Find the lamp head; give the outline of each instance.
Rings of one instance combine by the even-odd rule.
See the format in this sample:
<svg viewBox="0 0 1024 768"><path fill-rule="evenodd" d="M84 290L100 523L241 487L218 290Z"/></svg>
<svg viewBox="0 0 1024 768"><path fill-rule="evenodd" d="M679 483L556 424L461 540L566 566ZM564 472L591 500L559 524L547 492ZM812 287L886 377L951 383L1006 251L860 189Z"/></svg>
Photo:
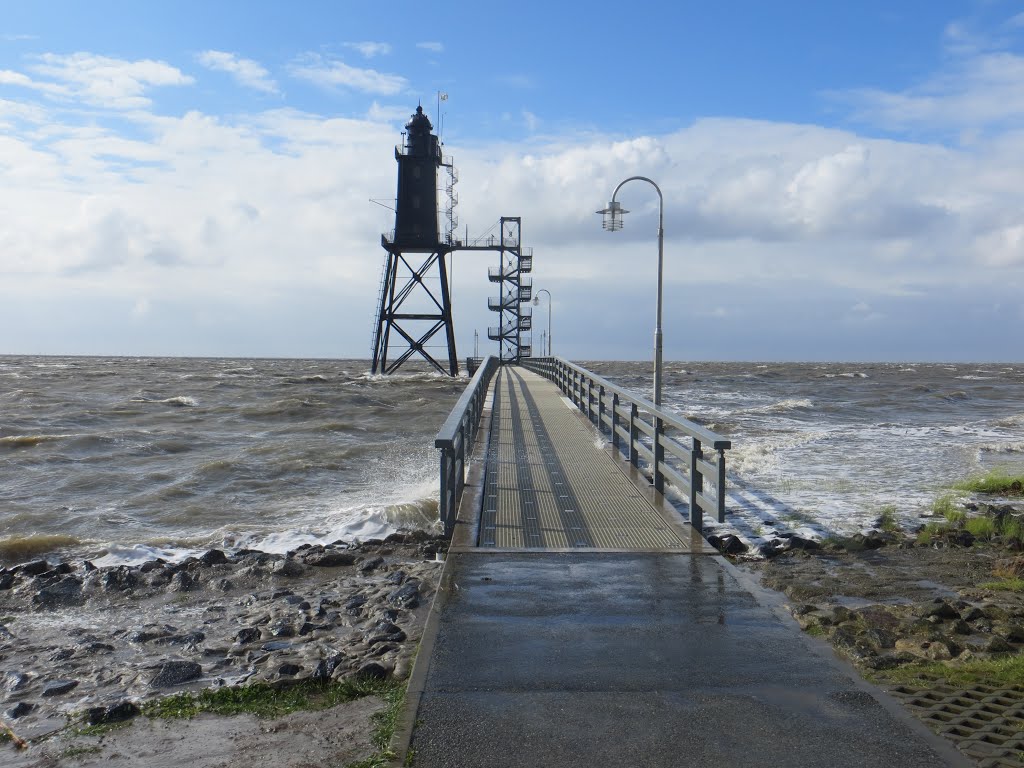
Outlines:
<svg viewBox="0 0 1024 768"><path fill-rule="evenodd" d="M608 203L606 208L595 212L603 216L602 227L608 231L616 231L622 229L623 225L622 216L629 212L621 207L620 203L613 200Z"/></svg>
<svg viewBox="0 0 1024 768"><path fill-rule="evenodd" d="M539 294L534 296L532 300L532 304L535 306L539 306Z"/></svg>

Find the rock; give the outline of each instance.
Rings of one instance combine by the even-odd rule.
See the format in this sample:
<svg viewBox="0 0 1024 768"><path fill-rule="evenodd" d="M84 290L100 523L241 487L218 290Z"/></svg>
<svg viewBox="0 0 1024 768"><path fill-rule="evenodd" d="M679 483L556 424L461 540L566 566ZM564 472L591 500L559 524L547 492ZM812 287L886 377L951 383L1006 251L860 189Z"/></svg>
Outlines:
<svg viewBox="0 0 1024 768"><path fill-rule="evenodd" d="M383 565L384 559L379 556L373 556L366 559L358 565L358 570L363 573L368 573Z"/></svg>
<svg viewBox="0 0 1024 768"><path fill-rule="evenodd" d="M369 679L386 679L389 674L389 670L383 665L375 661L367 661L360 666L355 674L357 677Z"/></svg>
<svg viewBox="0 0 1024 768"><path fill-rule="evenodd" d="M957 609L941 598L935 598L934 600L926 603L922 603L915 606L915 614L923 618L935 617L943 620L947 620L960 619L960 614Z"/></svg>
<svg viewBox="0 0 1024 768"><path fill-rule="evenodd" d="M52 653L48 658L51 661L57 662L64 661L74 656L75 650L71 648L61 648Z"/></svg>
<svg viewBox="0 0 1024 768"><path fill-rule="evenodd" d="M875 648L879 650L895 648L896 638L892 633L880 628L871 628L864 630L862 637L868 642Z"/></svg>
<svg viewBox="0 0 1024 768"><path fill-rule="evenodd" d="M386 600L391 604L411 609L419 606L419 585L418 581L410 580L397 590L390 593Z"/></svg>
<svg viewBox="0 0 1024 768"><path fill-rule="evenodd" d="M34 705L27 702L19 702L12 707L6 710L5 714L11 719L17 719L26 715L33 711Z"/></svg>
<svg viewBox="0 0 1024 768"><path fill-rule="evenodd" d="M199 678L202 674L202 670L199 664L191 661L175 660L162 663L156 674L150 682L150 686L156 688L172 687L186 683Z"/></svg>
<svg viewBox="0 0 1024 768"><path fill-rule="evenodd" d="M292 642L288 641L272 641L266 643L261 646L261 649L265 651L275 651L284 650L292 646Z"/></svg>
<svg viewBox="0 0 1024 768"><path fill-rule="evenodd" d="M746 553L750 548L737 536L729 534L723 537L721 543L721 550L724 554L731 555L737 555Z"/></svg>
<svg viewBox="0 0 1024 768"><path fill-rule="evenodd" d="M402 570L398 570L386 577L386 582L390 584L399 585L403 584L407 578L407 574Z"/></svg>
<svg viewBox="0 0 1024 768"><path fill-rule="evenodd" d="M75 577L67 576L41 589L33 596L32 601L36 606L51 608L83 605L85 599L82 593L82 582Z"/></svg>
<svg viewBox="0 0 1024 768"><path fill-rule="evenodd" d="M45 560L39 560L19 565L12 569L11 573L20 573L27 576L35 576L40 575L50 570L50 564Z"/></svg>
<svg viewBox="0 0 1024 768"><path fill-rule="evenodd" d="M985 618L985 613L978 607L972 606L964 610L960 615L962 620L969 622L976 621L979 619Z"/></svg>
<svg viewBox="0 0 1024 768"><path fill-rule="evenodd" d="M1015 650L1013 646L1000 636L996 635L991 638L985 648L988 653L1007 653Z"/></svg>
<svg viewBox="0 0 1024 768"><path fill-rule="evenodd" d="M208 567L216 565L226 564L230 562L228 558L223 551L216 549L210 549L198 558L199 561L203 566Z"/></svg>
<svg viewBox="0 0 1024 768"><path fill-rule="evenodd" d="M819 543L811 539L807 539L796 535L790 535L784 547L787 550L801 550L810 551L817 550L821 548Z"/></svg>
<svg viewBox="0 0 1024 768"><path fill-rule="evenodd" d="M134 588L138 582L138 578L135 571L131 568L127 566L119 566L104 573L102 584L107 591L123 591Z"/></svg>
<svg viewBox="0 0 1024 768"><path fill-rule="evenodd" d="M131 719L140 714L141 710L136 704L127 700L122 701L105 707L98 707L90 708L87 712L88 721L90 725L98 725L108 723L123 722Z"/></svg>
<svg viewBox="0 0 1024 768"><path fill-rule="evenodd" d="M405 639L406 635L404 631L396 625L391 622L386 620L382 620L375 625L367 634L367 638L366 642L369 647L380 642L399 642Z"/></svg>
<svg viewBox="0 0 1024 768"><path fill-rule="evenodd" d="M297 634L292 622L280 621L271 626L270 631L272 636L284 638L293 637Z"/></svg>
<svg viewBox="0 0 1024 768"><path fill-rule="evenodd" d="M197 580L188 572L184 570L179 570L173 574L170 583L170 590L176 592L186 592L195 590L198 586Z"/></svg>
<svg viewBox="0 0 1024 768"><path fill-rule="evenodd" d="M0 590L8 590L14 585L15 581L15 575L12 573L3 573L0 577Z"/></svg>
<svg viewBox="0 0 1024 768"><path fill-rule="evenodd" d="M271 571L273 575L287 577L296 577L305 574L305 569L302 564L292 558L285 558L277 563Z"/></svg>
<svg viewBox="0 0 1024 768"><path fill-rule="evenodd" d="M258 641L261 637L261 631L257 628L251 627L241 629L236 635L235 639L237 643L243 645Z"/></svg>
<svg viewBox="0 0 1024 768"><path fill-rule="evenodd" d="M0 623L0 640L10 640L14 639L14 636L6 626Z"/></svg>
<svg viewBox="0 0 1024 768"><path fill-rule="evenodd" d="M79 681L75 680L64 679L50 682L44 688L41 695L44 697L49 697L61 695L70 691L79 685Z"/></svg>
<svg viewBox="0 0 1024 768"><path fill-rule="evenodd" d="M302 670L302 666L292 663L284 663L278 669L278 674L285 676L293 676L299 674Z"/></svg>
<svg viewBox="0 0 1024 768"><path fill-rule="evenodd" d="M367 603L367 597L363 595L356 595L349 599L344 606L345 611L351 615L359 615L361 612L361 607Z"/></svg>
<svg viewBox="0 0 1024 768"><path fill-rule="evenodd" d="M315 631L319 628L311 622L304 622L298 630L298 634L301 636L305 636Z"/></svg>
<svg viewBox="0 0 1024 768"><path fill-rule="evenodd" d="M337 654L325 659L320 660L317 666L311 676L314 680L325 682L331 679L333 674L345 660L345 655Z"/></svg>
<svg viewBox="0 0 1024 768"><path fill-rule="evenodd" d="M1010 643L1024 643L1024 627L1018 623L1004 623L1000 622L993 626L993 631Z"/></svg>
<svg viewBox="0 0 1024 768"><path fill-rule="evenodd" d="M332 567L350 566L354 564L356 560L356 555L352 552L332 550L325 550L321 547L319 551L308 551L303 557L304 562L309 566L325 568Z"/></svg>
<svg viewBox="0 0 1024 768"><path fill-rule="evenodd" d="M758 547L758 553L766 559L772 559L784 552L785 542L779 539L772 539Z"/></svg>
<svg viewBox="0 0 1024 768"><path fill-rule="evenodd" d="M3 682L4 689L10 692L18 691L23 689L31 682L32 676L28 674L20 672L8 672L4 673Z"/></svg>

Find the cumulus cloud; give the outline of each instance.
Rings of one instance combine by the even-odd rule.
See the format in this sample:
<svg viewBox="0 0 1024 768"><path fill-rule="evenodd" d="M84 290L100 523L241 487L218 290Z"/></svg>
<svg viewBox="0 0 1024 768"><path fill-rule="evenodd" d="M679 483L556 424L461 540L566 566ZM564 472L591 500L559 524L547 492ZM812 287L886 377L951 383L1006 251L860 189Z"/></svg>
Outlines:
<svg viewBox="0 0 1024 768"><path fill-rule="evenodd" d="M180 86L193 84L194 79L165 62L148 59L129 61L83 52L65 55L46 53L34 58L35 63L29 67L36 74L49 78L51 82L34 81L18 83L47 93L75 99L92 105L116 109L136 109L149 107L152 101L145 94L154 87Z"/></svg>
<svg viewBox="0 0 1024 768"><path fill-rule="evenodd" d="M293 77L309 81L319 86L329 88L342 88L374 94L389 96L405 91L408 87L408 81L402 76L379 72L375 70L352 67L337 59L329 59L317 54L309 54L288 68Z"/></svg>
<svg viewBox="0 0 1024 768"><path fill-rule="evenodd" d="M212 50L207 50L196 56L199 63L212 70L228 73L243 86L262 92L274 94L278 93L278 87L265 68L256 61L241 57L234 53Z"/></svg>
<svg viewBox="0 0 1024 768"><path fill-rule="evenodd" d="M393 48L389 43L364 41L365 42L350 42L344 43L344 46L358 52L366 58L373 58L377 56L390 54Z"/></svg>

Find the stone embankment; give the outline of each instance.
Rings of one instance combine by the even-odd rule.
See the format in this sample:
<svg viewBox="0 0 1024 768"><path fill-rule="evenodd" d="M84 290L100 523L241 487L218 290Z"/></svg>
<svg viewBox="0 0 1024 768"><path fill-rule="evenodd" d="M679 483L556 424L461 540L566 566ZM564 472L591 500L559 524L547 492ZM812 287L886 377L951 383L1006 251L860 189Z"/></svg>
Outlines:
<svg viewBox="0 0 1024 768"><path fill-rule="evenodd" d="M70 713L88 712L93 723L132 717L145 701L180 691L263 682L283 685L309 678L326 681L352 676L405 678L409 673L423 623L441 571L436 554L445 542L421 533L391 535L387 540L302 547L284 556L249 550L227 553L214 549L178 564L155 560L136 566L97 567L88 561L56 563L40 560L0 570L0 716L24 737L62 727Z"/></svg>

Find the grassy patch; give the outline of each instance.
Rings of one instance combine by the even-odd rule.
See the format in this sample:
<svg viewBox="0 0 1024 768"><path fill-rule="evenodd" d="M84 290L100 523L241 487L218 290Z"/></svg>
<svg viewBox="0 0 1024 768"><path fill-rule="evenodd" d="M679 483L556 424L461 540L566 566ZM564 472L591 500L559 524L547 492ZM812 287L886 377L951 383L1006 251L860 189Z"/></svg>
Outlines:
<svg viewBox="0 0 1024 768"><path fill-rule="evenodd" d="M918 533L917 538L918 543L925 544L930 543L937 538L941 538L947 527L937 522L930 522Z"/></svg>
<svg viewBox="0 0 1024 768"><path fill-rule="evenodd" d="M998 591L1024 592L1024 579L1020 578L1009 578L1004 580L986 582L980 583L978 586L983 589Z"/></svg>
<svg viewBox="0 0 1024 768"><path fill-rule="evenodd" d="M991 539L996 535L998 528L996 521L992 517L983 516L970 518L964 521L964 529L979 539Z"/></svg>
<svg viewBox="0 0 1024 768"><path fill-rule="evenodd" d="M993 470L985 475L968 479L953 486L959 490L972 493L997 494L1002 495L1024 495L1024 475L1012 475L1004 470Z"/></svg>
<svg viewBox="0 0 1024 768"><path fill-rule="evenodd" d="M815 637L823 637L827 634L825 628L819 624L812 624L807 627L805 631L807 635Z"/></svg>
<svg viewBox="0 0 1024 768"><path fill-rule="evenodd" d="M999 659L975 660L959 664L947 664L940 662L929 662L917 664L910 664L873 674L872 678L877 681L921 687L932 687L937 679L945 679L950 686L961 687L979 684L987 684L993 687L1003 687L1019 685L1024 675L1024 655L1017 654Z"/></svg>
<svg viewBox="0 0 1024 768"><path fill-rule="evenodd" d="M882 507L879 513L879 517L877 523L878 528L882 531L890 533L896 533L900 531L901 527L897 518L897 511L895 505L887 505Z"/></svg>
<svg viewBox="0 0 1024 768"><path fill-rule="evenodd" d="M82 746L73 746L66 749L61 753L61 757L66 758L73 758L101 752L102 748L97 745L86 745Z"/></svg>
<svg viewBox="0 0 1024 768"><path fill-rule="evenodd" d="M376 695L386 699L396 690L405 690L396 682L362 679L346 679L326 684L305 680L282 689L263 683L247 686L178 694L151 702L143 707L143 714L156 718L190 718L202 712L229 715L247 713L262 717L277 717L297 711L324 709L370 695Z"/></svg>
<svg viewBox="0 0 1024 768"><path fill-rule="evenodd" d="M130 719L122 721L96 724L73 729L74 734L80 736L103 736L111 731L129 726L131 723Z"/></svg>
<svg viewBox="0 0 1024 768"><path fill-rule="evenodd" d="M946 494L935 499L932 504L932 510L935 515L944 517L948 522L953 523L962 522L966 517L966 512L959 504L955 496L951 494Z"/></svg>
<svg viewBox="0 0 1024 768"><path fill-rule="evenodd" d="M398 720L404 708L406 691L404 685L390 682L388 691L377 694L386 701L386 708L372 716L375 726L371 741L378 750L377 754L365 760L349 764L346 768L383 768L391 763L395 756L391 749L391 743ZM407 765L411 755L406 755Z"/></svg>

